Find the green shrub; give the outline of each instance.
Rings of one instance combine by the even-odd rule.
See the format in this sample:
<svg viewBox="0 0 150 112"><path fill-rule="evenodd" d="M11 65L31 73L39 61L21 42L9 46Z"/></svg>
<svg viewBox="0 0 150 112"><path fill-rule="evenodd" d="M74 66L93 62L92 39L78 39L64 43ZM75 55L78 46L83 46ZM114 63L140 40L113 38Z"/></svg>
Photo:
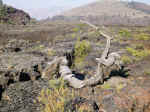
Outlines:
<svg viewBox="0 0 150 112"><path fill-rule="evenodd" d="M150 70L145 70L144 73L146 75L150 75Z"/></svg>
<svg viewBox="0 0 150 112"><path fill-rule="evenodd" d="M119 31L119 35L122 37L131 37L131 33L126 29L122 29Z"/></svg>
<svg viewBox="0 0 150 112"><path fill-rule="evenodd" d="M76 27L71 30L74 32L79 32L80 30L80 28Z"/></svg>
<svg viewBox="0 0 150 112"><path fill-rule="evenodd" d="M141 50L137 50L133 48L127 47L126 50L133 56L137 58L137 60L140 60L144 58L145 57L149 56L150 54L150 50L146 49L141 49L143 50L139 49Z"/></svg>
<svg viewBox="0 0 150 112"><path fill-rule="evenodd" d="M83 28L87 26L88 25L80 23L76 25L80 28Z"/></svg>
<svg viewBox="0 0 150 112"><path fill-rule="evenodd" d="M136 46L135 44L135 49L140 50L144 50L144 45L142 44L137 44Z"/></svg>
<svg viewBox="0 0 150 112"><path fill-rule="evenodd" d="M56 55L56 51L54 49L50 48L48 50L47 48L47 53L49 56L53 56Z"/></svg>
<svg viewBox="0 0 150 112"><path fill-rule="evenodd" d="M75 45L75 56L80 57L82 57L87 56L90 51L91 46L89 41L84 40L82 41L78 40L76 44Z"/></svg>
<svg viewBox="0 0 150 112"><path fill-rule="evenodd" d="M150 35L145 33L142 33L134 35L134 38L137 40L150 40Z"/></svg>
<svg viewBox="0 0 150 112"><path fill-rule="evenodd" d="M7 16L7 6L3 5L5 6L0 7L0 18L2 18L6 16Z"/></svg>
<svg viewBox="0 0 150 112"><path fill-rule="evenodd" d="M110 89L112 88L110 84L108 83L104 83L101 87L103 89L107 89L105 90Z"/></svg>
<svg viewBox="0 0 150 112"><path fill-rule="evenodd" d="M124 88L125 86L126 85L119 83L121 84L116 85L116 89L118 92Z"/></svg>
<svg viewBox="0 0 150 112"><path fill-rule="evenodd" d="M75 54L75 59L74 63L76 67L78 66L79 67L83 66L83 62L88 54L90 52L91 48L90 42L85 40L81 41L80 40L80 39L76 42L75 47L75 52L74 56Z"/></svg>
<svg viewBox="0 0 150 112"><path fill-rule="evenodd" d="M71 36L73 39L76 38L77 34L73 33L72 32Z"/></svg>

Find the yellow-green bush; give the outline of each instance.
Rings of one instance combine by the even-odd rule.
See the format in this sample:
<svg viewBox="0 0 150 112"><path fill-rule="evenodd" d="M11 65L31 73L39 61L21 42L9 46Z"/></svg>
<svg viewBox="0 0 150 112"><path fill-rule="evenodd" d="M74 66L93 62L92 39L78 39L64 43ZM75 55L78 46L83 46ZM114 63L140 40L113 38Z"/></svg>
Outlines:
<svg viewBox="0 0 150 112"><path fill-rule="evenodd" d="M44 109L43 107L42 112L64 112L64 108L66 103L69 99L73 98L75 94L75 92L70 90L66 87L66 84L64 80L60 79L56 80L50 80L50 83L49 81L51 89L47 88L48 89L43 89L41 92L39 98L38 96L38 101L42 103L43 105L44 103Z"/></svg>
<svg viewBox="0 0 150 112"><path fill-rule="evenodd" d="M137 50L133 48L127 47L126 50L133 56L137 58L137 60L140 60L144 58L145 57L149 56L150 54L150 50L146 49L146 48L141 50Z"/></svg>
<svg viewBox="0 0 150 112"><path fill-rule="evenodd" d="M135 44L135 49L142 50L144 50L144 44L137 44L136 46Z"/></svg>
<svg viewBox="0 0 150 112"><path fill-rule="evenodd" d="M80 30L80 28L76 27L71 30L74 32L79 32Z"/></svg>
<svg viewBox="0 0 150 112"><path fill-rule="evenodd" d="M125 85L121 83L117 85L116 84L116 89L118 92L124 88L125 86Z"/></svg>
<svg viewBox="0 0 150 112"><path fill-rule="evenodd" d="M129 64L133 62L133 61L130 57L125 55L126 56L122 56L121 59L124 64Z"/></svg>
<svg viewBox="0 0 150 112"><path fill-rule="evenodd" d="M150 40L150 35L145 33L142 33L134 35L134 38L137 40Z"/></svg>
<svg viewBox="0 0 150 112"><path fill-rule="evenodd" d="M83 28L87 26L88 25L80 23L76 25L80 28Z"/></svg>
<svg viewBox="0 0 150 112"><path fill-rule="evenodd" d="M119 31L119 35L122 37L131 37L131 33L126 29L122 29Z"/></svg>
<svg viewBox="0 0 150 112"><path fill-rule="evenodd" d="M150 70L145 70L144 73L146 75L150 75Z"/></svg>
<svg viewBox="0 0 150 112"><path fill-rule="evenodd" d="M49 48L48 50L47 48L47 54L50 56L54 56L56 53L57 52L53 49Z"/></svg>
<svg viewBox="0 0 150 112"><path fill-rule="evenodd" d="M7 7L4 5L0 7L0 19L4 17L8 14L7 11Z"/></svg>
<svg viewBox="0 0 150 112"><path fill-rule="evenodd" d="M112 88L110 84L109 83L105 83L100 87L103 89L111 89Z"/></svg>
<svg viewBox="0 0 150 112"><path fill-rule="evenodd" d="M75 66L78 66L79 67L83 65L83 62L84 60L88 54L90 52L91 48L90 42L85 40L81 41L80 40L80 39L76 42L75 47L75 61L74 62Z"/></svg>

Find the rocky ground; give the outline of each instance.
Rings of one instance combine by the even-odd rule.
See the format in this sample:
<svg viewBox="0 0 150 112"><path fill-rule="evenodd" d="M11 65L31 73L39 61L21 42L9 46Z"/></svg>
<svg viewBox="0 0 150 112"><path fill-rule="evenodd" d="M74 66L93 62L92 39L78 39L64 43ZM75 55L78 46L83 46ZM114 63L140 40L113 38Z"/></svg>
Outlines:
<svg viewBox="0 0 150 112"><path fill-rule="evenodd" d="M81 77L88 78L94 74L97 66L95 58L100 56L105 46L105 39L97 34L94 30L87 26L82 24L76 23L67 23L60 22L56 23L40 23L35 25L29 26L1 26L0 37L1 40L0 45L0 112L40 112L44 105L38 101L38 97L39 97L42 89L47 88L51 88L52 85L49 84L49 80L56 79L52 75L46 79L41 78L43 70L47 67L48 62L52 61L56 56L65 56L65 54L71 52L80 36L80 41L85 40L90 42L91 49L82 64L79 64L79 66L73 66L72 69L75 72ZM108 27L105 31L110 35L115 35L114 39L112 43L111 51L122 51L121 56L123 57L124 65L121 70L117 70L113 68L104 68L105 74L111 76L106 78L104 84L99 84L91 87L87 87L80 89L74 89L69 86L65 87L76 92L73 98L69 98L64 108L64 112L69 112L69 110L72 112L80 112L78 108L82 108L89 110L85 112L150 112L150 73L149 69L150 65L150 61L149 54L146 54L150 51L149 34L149 27L117 27ZM127 47L135 48L134 53L125 47ZM135 50L141 52L141 49L147 52L143 52L139 55ZM141 35L140 38L136 35ZM144 36L141 34L147 34ZM6 29L3 31L1 30Z"/></svg>

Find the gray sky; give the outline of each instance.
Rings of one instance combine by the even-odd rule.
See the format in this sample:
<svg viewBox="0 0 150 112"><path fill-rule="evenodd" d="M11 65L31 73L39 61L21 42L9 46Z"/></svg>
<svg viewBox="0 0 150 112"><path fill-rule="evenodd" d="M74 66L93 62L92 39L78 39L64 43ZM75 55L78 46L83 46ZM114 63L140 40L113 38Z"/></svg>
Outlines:
<svg viewBox="0 0 150 112"><path fill-rule="evenodd" d="M39 19L47 18L49 16L54 16L52 15L58 14L63 11L66 10L79 6L87 4L98 0L3 0L3 2L9 5L13 6L17 8L22 9L29 13L32 17ZM138 1L143 2L150 3L150 0L135 0L133 1ZM127 0L129 1L131 0Z"/></svg>

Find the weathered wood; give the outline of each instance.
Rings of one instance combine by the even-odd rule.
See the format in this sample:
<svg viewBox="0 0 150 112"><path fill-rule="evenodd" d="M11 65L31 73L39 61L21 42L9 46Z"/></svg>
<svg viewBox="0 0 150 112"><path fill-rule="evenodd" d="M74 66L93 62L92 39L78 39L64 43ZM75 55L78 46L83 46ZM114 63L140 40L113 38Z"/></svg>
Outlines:
<svg viewBox="0 0 150 112"><path fill-rule="evenodd" d="M116 65L120 67L121 62L120 60L120 56L117 52L109 53L110 47L110 45L112 37L111 37L100 31L99 31L101 35L104 35L102 36L106 37L107 41L106 46L100 58L96 58L96 60L98 64L97 69L95 75L90 78L85 80L81 80L75 77L75 74L72 74L72 72L68 65L68 59L67 61L66 57L62 57L56 58L51 62L50 62L48 67L44 70L42 78L43 76L43 79L46 75L46 71L52 72L52 71L56 70L56 67L59 66L59 73L64 80L68 81L69 85L75 88L81 88L85 86L95 85L96 84L100 82L101 83L103 83L104 79L103 65L104 66L109 67L113 65ZM80 21L83 23L85 23L91 26L97 30L99 29L98 27L90 23L85 21Z"/></svg>
<svg viewBox="0 0 150 112"><path fill-rule="evenodd" d="M57 57L55 57L55 59L53 61L49 62L47 66L42 72L42 78L49 78L52 76L49 76L53 74L52 73L56 72L60 62L61 62L62 59Z"/></svg>
<svg viewBox="0 0 150 112"><path fill-rule="evenodd" d="M80 22L86 24L90 26L96 30L103 36L110 39L112 39L114 38L110 36L101 31L100 28L92 24L87 21L80 20ZM103 28L105 28L104 25Z"/></svg>

